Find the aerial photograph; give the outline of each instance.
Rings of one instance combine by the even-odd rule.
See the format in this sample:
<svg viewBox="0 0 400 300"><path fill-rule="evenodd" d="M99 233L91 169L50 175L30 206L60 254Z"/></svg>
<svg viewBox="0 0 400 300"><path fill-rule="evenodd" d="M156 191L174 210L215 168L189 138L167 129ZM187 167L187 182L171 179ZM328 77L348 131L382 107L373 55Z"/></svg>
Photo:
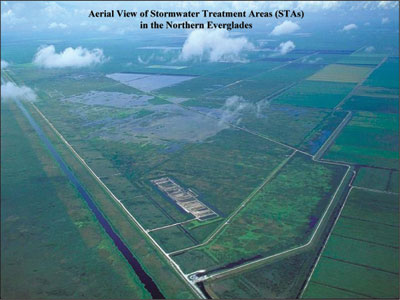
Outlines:
<svg viewBox="0 0 400 300"><path fill-rule="evenodd" d="M362 298L399 299L399 1L7 1L1 1L1 299L323 299Z"/></svg>

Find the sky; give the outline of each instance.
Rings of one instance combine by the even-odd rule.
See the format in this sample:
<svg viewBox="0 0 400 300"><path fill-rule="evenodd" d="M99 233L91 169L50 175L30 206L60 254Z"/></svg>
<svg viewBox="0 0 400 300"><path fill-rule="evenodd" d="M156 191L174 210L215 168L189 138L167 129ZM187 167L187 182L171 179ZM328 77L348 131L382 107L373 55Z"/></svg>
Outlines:
<svg viewBox="0 0 400 300"><path fill-rule="evenodd" d="M347 2L339 1L288 1L282 2L278 1L262 2L242 1L220 2L216 1L204 2L195 1L175 2L137 2L131 1L127 2L79 1L50 2L40 1L35 2L13 1L1 1L1 15L2 35L8 34L12 35L17 33L21 35L37 34L72 35L84 32L88 32L94 35L123 35L138 31L140 19L136 18L124 18L94 19L88 17L90 10L98 11L124 9L131 11L143 11L147 9L157 9L163 11L179 11L209 9L215 11L225 10L232 11L254 10L259 11L273 11L277 9L289 9L302 10L306 13L303 22L312 24L329 16L331 20L336 20L341 27L354 23L358 27L357 21L368 22L390 26L394 24L398 26L398 1ZM254 30L264 30L266 25L275 26L283 21L273 18L269 20L262 19L254 20ZM346 24L343 19L358 16L364 16Z"/></svg>

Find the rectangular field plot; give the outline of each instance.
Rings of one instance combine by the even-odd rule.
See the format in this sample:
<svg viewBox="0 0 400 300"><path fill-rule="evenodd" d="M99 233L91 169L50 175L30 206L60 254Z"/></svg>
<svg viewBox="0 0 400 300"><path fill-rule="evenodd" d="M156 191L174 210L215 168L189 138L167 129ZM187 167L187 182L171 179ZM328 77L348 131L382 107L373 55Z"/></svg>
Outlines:
<svg viewBox="0 0 400 300"><path fill-rule="evenodd" d="M389 226L385 224L375 223L371 224L371 222L362 220L346 218L339 218L335 226L333 235L336 235L351 238L355 238L359 240L385 246L398 248L399 244L399 228L397 227Z"/></svg>
<svg viewBox="0 0 400 300"><path fill-rule="evenodd" d="M253 197L210 243L201 249L218 261L218 266L246 259L271 255L306 243L319 222L331 199L333 194L344 174L346 167L327 165L314 162L308 157L296 154L279 172L276 176L259 191ZM304 186L308 187L305 191Z"/></svg>
<svg viewBox="0 0 400 300"><path fill-rule="evenodd" d="M321 66L309 64L292 63L281 68L276 68L253 77L240 81L237 83L213 93L213 95L227 98L233 96L239 96L249 101L254 103L272 95L285 88L309 76L321 68Z"/></svg>
<svg viewBox="0 0 400 300"><path fill-rule="evenodd" d="M263 62L259 62L255 63L251 63L239 64L231 66L227 66L224 70L217 70L210 69L207 74L193 79L175 86L167 87L159 90L158 93L171 96L179 97L194 98L206 94L211 94L218 90L222 89L236 82L245 78L254 76L267 71L279 65L279 63Z"/></svg>
<svg viewBox="0 0 400 300"><path fill-rule="evenodd" d="M367 65L376 65L380 63L385 56L384 54L373 54L362 52L359 52L346 56L336 62L340 64Z"/></svg>
<svg viewBox="0 0 400 300"><path fill-rule="evenodd" d="M353 96L343 104L342 108L346 110L359 111L366 111L386 113L393 113L398 114L399 110L399 102L398 98L375 97L357 96Z"/></svg>
<svg viewBox="0 0 400 300"><path fill-rule="evenodd" d="M310 283L316 283L324 285L348 292L356 294L362 297L375 298L397 298L399 293L398 291L399 285L398 281L399 277L398 275L365 267L323 257L322 256L312 276ZM320 295L316 298L324 298L324 295ZM312 292L306 290L305 295ZM314 286L309 286L311 290Z"/></svg>
<svg viewBox="0 0 400 300"><path fill-rule="evenodd" d="M150 92L161 88L178 84L185 81L192 79L196 77L191 76L179 75L163 75L144 73L146 74L128 73L115 73L107 75L107 77L126 85L145 92Z"/></svg>
<svg viewBox="0 0 400 300"><path fill-rule="evenodd" d="M390 180L389 183L388 191L398 193L399 191L399 172L397 171L393 171L391 174Z"/></svg>
<svg viewBox="0 0 400 300"><path fill-rule="evenodd" d="M341 291L353 292L366 297L387 298L397 298L399 291L399 277L398 273L399 259L399 227L398 196L360 190L352 188L344 208L323 252L320 260L303 295L306 298L323 296L318 286L322 285L337 289L337 293L332 289L332 296L341 297Z"/></svg>
<svg viewBox="0 0 400 300"><path fill-rule="evenodd" d="M308 286L304 293L303 292L302 298L309 299L321 298L328 299L332 298L337 299L343 299L348 298L352 299L359 298L371 298L369 297L364 295L356 294L350 291L341 289L314 282L309 282Z"/></svg>
<svg viewBox="0 0 400 300"><path fill-rule="evenodd" d="M373 68L368 67L352 66L336 64L326 66L324 69L309 77L308 80L321 81L344 82L352 83L356 83L360 82L365 79L368 74Z"/></svg>
<svg viewBox="0 0 400 300"><path fill-rule="evenodd" d="M162 247L166 252L171 252L177 250L195 245L197 242L194 238L187 233L179 226L166 227L168 228L152 231L151 230L150 234Z"/></svg>
<svg viewBox="0 0 400 300"><path fill-rule="evenodd" d="M367 188L380 190L385 191L387 187L390 176L391 171L383 169L371 168L362 167L359 171L353 185Z"/></svg>
<svg viewBox="0 0 400 300"><path fill-rule="evenodd" d="M303 106L317 108L333 108L355 87L355 83L346 83L330 82L306 80L286 91L273 100L275 103L288 104L296 106Z"/></svg>
<svg viewBox="0 0 400 300"><path fill-rule="evenodd" d="M398 163L399 140L398 137L398 117L394 114L386 114L367 112L358 112L353 115L351 120L342 131L324 156L324 158L361 164L391 168L398 168Z"/></svg>
<svg viewBox="0 0 400 300"><path fill-rule="evenodd" d="M396 89L398 94L399 84L399 58L388 58L386 62L385 62L377 69L373 72L365 82L364 85L367 86L384 87L382 88Z"/></svg>
<svg viewBox="0 0 400 300"><path fill-rule="evenodd" d="M358 265L361 265L393 273L397 273L399 268L399 261L398 257L399 253L399 249L370 243L347 237L333 235L329 238L329 242L324 250L323 257L325 257ZM390 228L386 229L390 231Z"/></svg>
<svg viewBox="0 0 400 300"><path fill-rule="evenodd" d="M352 218L378 223L395 226L398 226L399 222L399 217L398 210L399 208L398 195L366 191L357 189L353 189L345 206L342 212L342 216Z"/></svg>

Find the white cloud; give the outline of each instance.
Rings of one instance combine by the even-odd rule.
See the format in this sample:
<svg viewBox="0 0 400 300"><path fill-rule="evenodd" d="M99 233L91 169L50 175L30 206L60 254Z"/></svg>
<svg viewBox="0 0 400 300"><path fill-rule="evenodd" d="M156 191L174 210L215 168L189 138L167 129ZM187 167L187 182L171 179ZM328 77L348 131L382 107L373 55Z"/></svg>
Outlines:
<svg viewBox="0 0 400 300"><path fill-rule="evenodd" d="M307 10L308 12L312 11L314 12L322 10L333 10L337 8L341 5L340 1L299 1L298 4L297 9Z"/></svg>
<svg viewBox="0 0 400 300"><path fill-rule="evenodd" d="M11 82L7 82L7 83L1 85L1 98L5 100L13 99L20 100L25 100L32 101L36 100L37 97L34 91L30 88L26 86L18 86Z"/></svg>
<svg viewBox="0 0 400 300"><path fill-rule="evenodd" d="M285 42L280 43L279 47L275 50L279 52L279 54L284 55L290 52L295 49L295 44L291 41L290 40Z"/></svg>
<svg viewBox="0 0 400 300"><path fill-rule="evenodd" d="M54 22L52 23L47 27L50 29L58 29L56 28L64 29L68 27L67 25L63 23L58 23Z"/></svg>
<svg viewBox="0 0 400 300"><path fill-rule="evenodd" d="M219 29L217 30L195 30L190 33L184 44L180 55L180 59L185 60L194 59L192 58L206 59L213 62L222 61L244 61L240 57L241 52L244 50L249 50L255 47L244 37L232 38L228 31Z"/></svg>
<svg viewBox="0 0 400 300"><path fill-rule="evenodd" d="M17 17L12 9L8 9L8 10L1 14L1 23L6 25L13 26L19 23L21 23L25 21L27 19L23 18Z"/></svg>
<svg viewBox="0 0 400 300"><path fill-rule="evenodd" d="M368 53L374 52L375 51L375 47L371 46L367 46L369 47L366 47L364 51Z"/></svg>
<svg viewBox="0 0 400 300"><path fill-rule="evenodd" d="M109 30L109 27L105 25L101 25L98 29L98 31L103 32L105 32Z"/></svg>
<svg viewBox="0 0 400 300"><path fill-rule="evenodd" d="M352 24L345 25L342 29L342 31L349 31L355 29L359 28L358 27L356 24L352 23Z"/></svg>
<svg viewBox="0 0 400 300"><path fill-rule="evenodd" d="M397 7L398 3L398 1L379 1L378 6L378 8L388 9Z"/></svg>
<svg viewBox="0 0 400 300"><path fill-rule="evenodd" d="M79 67L84 67L89 66L94 64L103 63L107 59L104 55L102 50L97 48L90 50L80 47L74 48L76 49L70 47L59 53L55 53L55 48L52 44L51 46L44 47L38 50L38 51L35 55L33 62L39 66L47 68Z"/></svg>
<svg viewBox="0 0 400 300"><path fill-rule="evenodd" d="M4 69L8 67L9 65L9 63L7 61L3 60L1 60L1 69Z"/></svg>
<svg viewBox="0 0 400 300"><path fill-rule="evenodd" d="M271 35L275 35L276 36L285 34L289 34L294 32L300 29L300 26L294 22L285 20L284 22L279 25L278 25L272 30Z"/></svg>
<svg viewBox="0 0 400 300"><path fill-rule="evenodd" d="M388 23L389 22L389 18L388 17L384 17L383 19L382 17L381 23L384 24Z"/></svg>
<svg viewBox="0 0 400 300"><path fill-rule="evenodd" d="M45 5L44 11L47 16L48 17L55 18L59 18L63 15L65 15L67 14L67 10L63 7L58 4L59 3L53 2L46 2Z"/></svg>

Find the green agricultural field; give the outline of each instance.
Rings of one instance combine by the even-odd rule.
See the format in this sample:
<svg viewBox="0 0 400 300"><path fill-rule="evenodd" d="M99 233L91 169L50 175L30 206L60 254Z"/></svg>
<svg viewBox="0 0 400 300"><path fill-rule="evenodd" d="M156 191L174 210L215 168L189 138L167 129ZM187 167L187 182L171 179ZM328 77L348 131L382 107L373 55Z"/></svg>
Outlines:
<svg viewBox="0 0 400 300"><path fill-rule="evenodd" d="M379 68L374 71L364 83L365 86L380 87L392 89L396 89L398 94L399 86L399 59L393 58L388 58L386 62L382 64Z"/></svg>
<svg viewBox="0 0 400 300"><path fill-rule="evenodd" d="M315 282L310 282L307 289L302 296L302 298L309 299L321 298L322 297L326 299L332 298L336 299L351 298L349 299L362 298L369 298L368 296L357 294L347 290L339 289Z"/></svg>
<svg viewBox="0 0 400 300"><path fill-rule="evenodd" d="M317 297L322 297L324 290L321 285L331 288L330 296L338 298L342 296L342 291L358 294L363 297L385 297L394 298L398 297L399 285L398 267L399 263L398 250L399 240L398 229L399 216L398 209L399 205L397 195L386 194L361 190L352 188L341 215L333 230L319 262L303 295L304 298Z"/></svg>
<svg viewBox="0 0 400 300"><path fill-rule="evenodd" d="M399 193L399 172L397 171L393 171L391 174L389 185L389 189L387 189L391 192Z"/></svg>
<svg viewBox="0 0 400 300"><path fill-rule="evenodd" d="M399 285L398 281L399 279L398 275L365 267L323 257L322 256L315 270L310 283L316 283L340 290L338 296L334 298L340 297L342 291L344 291L359 295L363 298L366 297L370 298L374 297L389 298L397 298L399 294L398 289ZM309 293L306 289L305 296L308 293L312 294L318 298L325 296L322 294L318 295L311 291ZM309 289L313 289L312 285Z"/></svg>
<svg viewBox="0 0 400 300"><path fill-rule="evenodd" d="M237 96L242 97L248 101L255 103L268 97L282 89L287 87L309 76L321 68L320 66L316 65L296 63L292 63L288 65L280 68L274 68L269 71L262 73L250 78L240 81L237 83L213 93L213 95L227 98L233 96Z"/></svg>
<svg viewBox="0 0 400 300"><path fill-rule="evenodd" d="M2 150L1 171L3 178L7 178L7 184L3 179L1 184L2 210L2 270L1 274L2 298L24 298L28 297L41 298L109 298L150 297L136 275L98 223L83 199L79 197L48 152L44 149L37 136L16 106L11 103L1 103L2 136Z"/></svg>
<svg viewBox="0 0 400 300"><path fill-rule="evenodd" d="M397 97L397 99L390 97L391 98L381 97L377 97L357 96L353 96L345 102L342 108L346 110L357 111L366 111L382 113L393 113L398 114L399 110L399 102Z"/></svg>
<svg viewBox="0 0 400 300"><path fill-rule="evenodd" d="M393 114L386 114L367 112L358 112L353 115L351 120L342 131L334 143L325 154L324 158L336 160L381 167L394 168L398 168L398 153L399 149L398 132L398 117Z"/></svg>
<svg viewBox="0 0 400 300"><path fill-rule="evenodd" d="M380 190L385 191L387 187L390 176L391 171L389 170L372 168L362 167L359 171L353 185L367 188Z"/></svg>
<svg viewBox="0 0 400 300"><path fill-rule="evenodd" d="M307 78L308 80L321 81L343 82L348 83L357 83L361 81L366 78L368 74L373 68L362 66L364 67L356 66L352 66L336 64L332 64L327 66L322 70Z"/></svg>
<svg viewBox="0 0 400 300"><path fill-rule="evenodd" d="M346 217L353 218L395 226L398 226L399 222L398 207L399 209L398 195L366 191L358 189L353 189L349 197L348 202L342 212L342 216Z"/></svg>
<svg viewBox="0 0 400 300"><path fill-rule="evenodd" d="M376 54L361 52L356 52L337 61L338 64L360 65L376 65L380 63L386 55L382 54Z"/></svg>
<svg viewBox="0 0 400 300"><path fill-rule="evenodd" d="M266 72L279 65L279 64L271 62L262 62L258 63L249 63L227 66L222 70L217 71L210 68L208 73L193 79L173 86L164 88L157 91L158 94L162 95L178 97L191 98L200 97L204 94L214 93L222 88L239 80L242 80L247 77L252 77L257 74Z"/></svg>
<svg viewBox="0 0 400 300"><path fill-rule="evenodd" d="M317 108L334 108L356 85L352 83L346 83L330 82L306 80L283 93L273 100L276 103Z"/></svg>
<svg viewBox="0 0 400 300"><path fill-rule="evenodd" d="M398 251L396 248L379 245L366 242L354 239L358 236L350 237L344 237L333 235L329 238L329 242L324 250L323 257L327 257L333 259L346 262L348 263L361 265L388 272L397 273L399 268L399 262Z"/></svg>

